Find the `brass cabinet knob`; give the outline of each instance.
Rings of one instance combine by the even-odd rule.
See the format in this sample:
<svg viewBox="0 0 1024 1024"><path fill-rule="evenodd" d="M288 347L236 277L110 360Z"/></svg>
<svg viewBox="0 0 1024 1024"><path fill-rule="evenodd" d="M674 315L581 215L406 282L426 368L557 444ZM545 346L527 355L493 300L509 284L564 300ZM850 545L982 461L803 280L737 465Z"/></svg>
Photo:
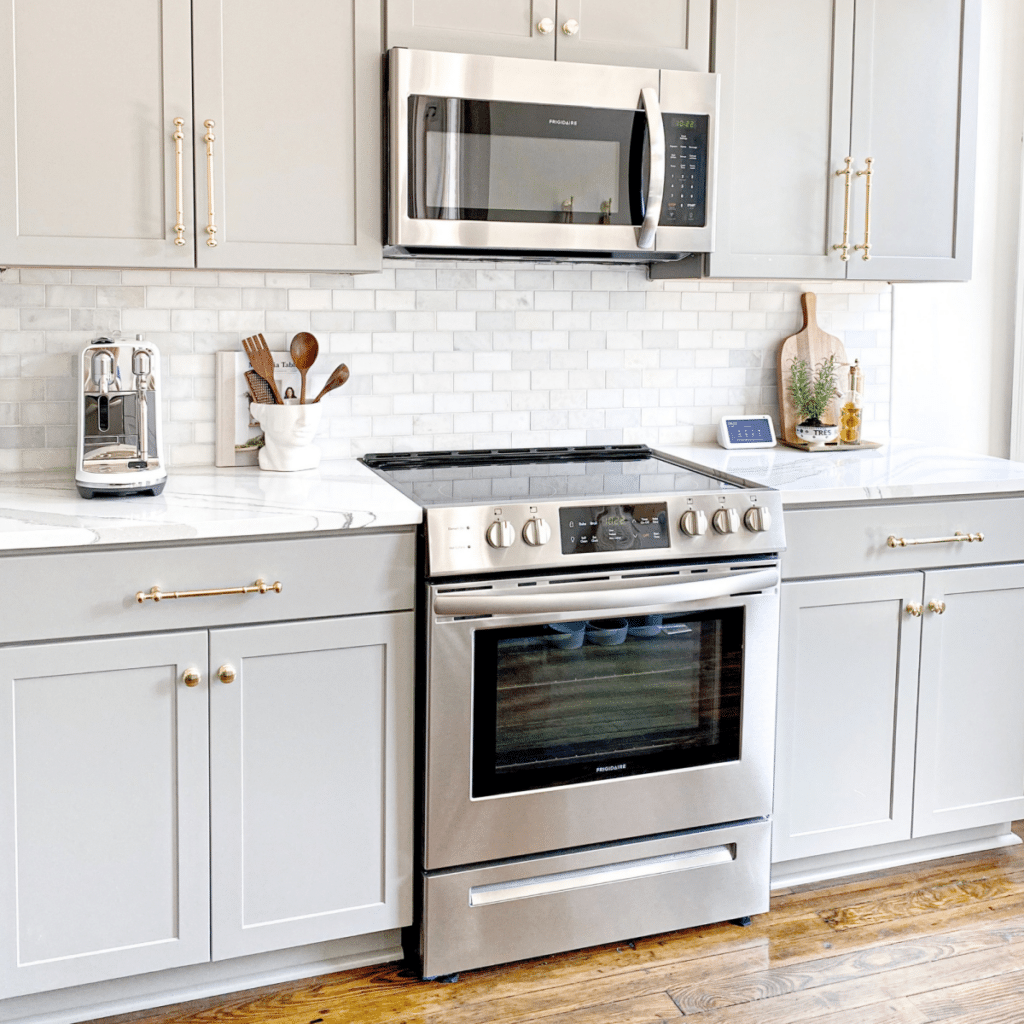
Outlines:
<svg viewBox="0 0 1024 1024"><path fill-rule="evenodd" d="M931 599L928 604L928 609L936 614L943 614L946 608L945 602L937 599Z"/></svg>
<svg viewBox="0 0 1024 1024"><path fill-rule="evenodd" d="M224 684L228 684L234 681L236 677L236 671L234 667L228 664L224 664L218 670L217 675L219 680Z"/></svg>
<svg viewBox="0 0 1024 1024"><path fill-rule="evenodd" d="M554 22L550 17L545 17L538 22L537 27L538 32L543 35L550 34L554 28Z"/></svg>
<svg viewBox="0 0 1024 1024"><path fill-rule="evenodd" d="M201 678L199 671L194 668L189 668L183 672L182 679L186 686L191 687L195 687L199 685Z"/></svg>
<svg viewBox="0 0 1024 1024"><path fill-rule="evenodd" d="M916 617L920 617L923 612L923 608L921 604L916 602L908 602L906 605L906 610L909 615Z"/></svg>
<svg viewBox="0 0 1024 1024"><path fill-rule="evenodd" d="M579 30L579 22L574 19L569 19L563 24L562 29L563 34L567 36L573 36L577 34Z"/></svg>

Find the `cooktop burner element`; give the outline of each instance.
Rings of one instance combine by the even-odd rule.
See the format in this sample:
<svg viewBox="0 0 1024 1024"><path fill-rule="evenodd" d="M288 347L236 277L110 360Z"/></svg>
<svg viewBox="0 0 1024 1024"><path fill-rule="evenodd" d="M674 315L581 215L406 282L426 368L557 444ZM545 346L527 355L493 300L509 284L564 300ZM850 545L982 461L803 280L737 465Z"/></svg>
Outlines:
<svg viewBox="0 0 1024 1024"><path fill-rule="evenodd" d="M661 455L642 445L619 445L380 454L366 455L361 461L425 509L428 570L430 576L655 560L776 553L784 548L780 499L776 491L717 476Z"/></svg>

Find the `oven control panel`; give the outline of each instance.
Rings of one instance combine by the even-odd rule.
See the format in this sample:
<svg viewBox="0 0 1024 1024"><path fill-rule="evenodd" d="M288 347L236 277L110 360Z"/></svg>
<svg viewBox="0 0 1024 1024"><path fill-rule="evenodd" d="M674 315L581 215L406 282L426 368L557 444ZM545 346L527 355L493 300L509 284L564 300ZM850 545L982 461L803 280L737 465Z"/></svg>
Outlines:
<svg viewBox="0 0 1024 1024"><path fill-rule="evenodd" d="M426 513L428 576L438 576L489 571L511 571L599 564L615 564L685 558L702 558L780 552L786 548L780 494L770 490L735 490L641 502L623 500L523 503L427 508Z"/></svg>

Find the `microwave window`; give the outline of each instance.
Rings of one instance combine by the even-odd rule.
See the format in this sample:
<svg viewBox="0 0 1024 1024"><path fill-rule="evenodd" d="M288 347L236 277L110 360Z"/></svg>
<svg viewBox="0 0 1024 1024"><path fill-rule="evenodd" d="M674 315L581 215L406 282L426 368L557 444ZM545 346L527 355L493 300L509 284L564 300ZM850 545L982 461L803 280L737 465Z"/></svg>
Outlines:
<svg viewBox="0 0 1024 1024"><path fill-rule="evenodd" d="M448 134L433 132L426 135L427 208L443 209L452 170L446 158L451 150L457 153L456 189L459 208L504 210L521 212L540 211L561 215L584 215L618 214L620 205L620 143L616 141L560 139L460 134L454 139Z"/></svg>
<svg viewBox="0 0 1024 1024"><path fill-rule="evenodd" d="M408 214L412 218L591 224L635 224L642 221L647 172L646 119L641 111L471 100L417 95L409 99L409 180Z"/></svg>

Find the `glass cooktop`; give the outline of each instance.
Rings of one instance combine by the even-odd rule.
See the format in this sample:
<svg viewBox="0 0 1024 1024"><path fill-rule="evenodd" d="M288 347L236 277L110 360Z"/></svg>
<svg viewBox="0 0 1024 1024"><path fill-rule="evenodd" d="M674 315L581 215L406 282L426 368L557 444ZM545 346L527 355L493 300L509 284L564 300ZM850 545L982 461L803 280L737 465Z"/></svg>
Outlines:
<svg viewBox="0 0 1024 1024"><path fill-rule="evenodd" d="M739 490L736 485L667 461L642 445L576 447L370 454L360 460L421 506L451 506L500 502L596 498L610 496L646 496Z"/></svg>

